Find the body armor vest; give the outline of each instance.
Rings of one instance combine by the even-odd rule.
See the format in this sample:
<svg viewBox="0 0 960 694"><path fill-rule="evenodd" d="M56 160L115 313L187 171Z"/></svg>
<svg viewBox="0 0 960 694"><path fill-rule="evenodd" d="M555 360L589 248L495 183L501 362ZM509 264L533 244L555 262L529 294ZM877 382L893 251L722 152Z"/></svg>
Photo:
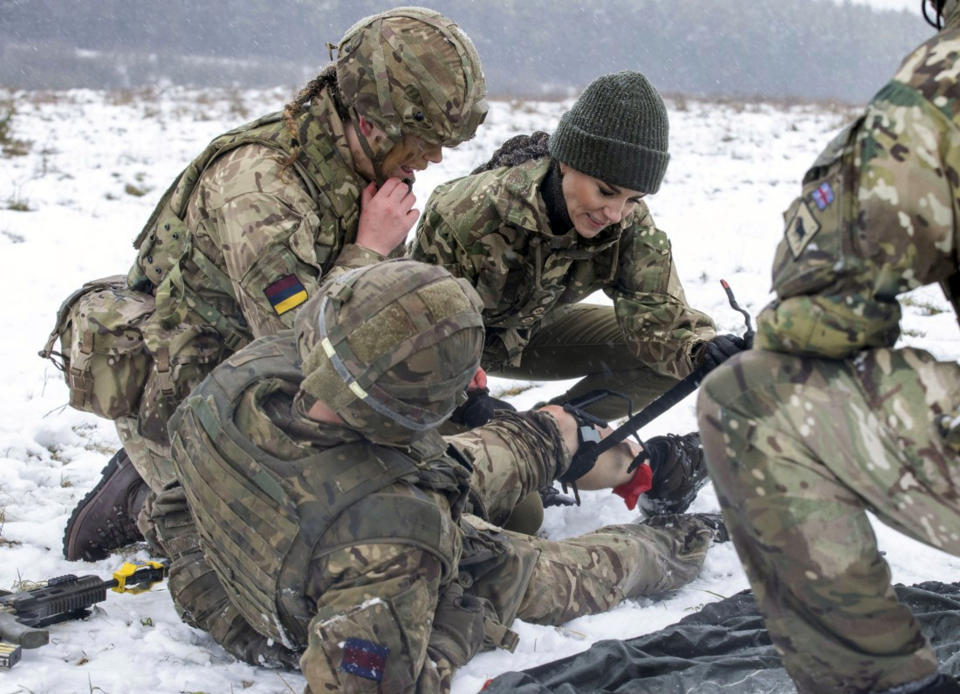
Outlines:
<svg viewBox="0 0 960 694"><path fill-rule="evenodd" d="M195 313L219 332L231 352L250 341L250 331L242 319L226 316L212 303L204 300L182 277L182 262L189 261L204 277L204 289L216 291L231 298L235 295L230 278L216 263L193 245L191 233L185 222L188 206L202 174L220 156L243 145L260 144L291 156L293 141L281 113L276 112L232 130L214 139L201 154L186 167L164 194L134 243L138 256L128 275L128 284L133 288L156 294L157 315L168 329L178 325L189 311ZM331 211L332 215L323 215L319 223L334 226L323 236L334 243L327 253L318 256L324 271L329 270L343 245L354 240L359 216L359 198L349 200L331 192L342 188L345 181L357 181L357 174L350 168L340 164L341 159L326 123L337 115L332 98L323 92L308 112L298 117L299 140L303 145L299 156L292 165L310 196L323 211Z"/></svg>
<svg viewBox="0 0 960 694"><path fill-rule="evenodd" d="M457 509L469 485L469 471L444 455L446 443L437 435L407 452L362 441L323 449L295 445L301 457L282 458L263 450L237 426L235 417L240 399L252 387L258 393L271 391L287 398L290 408L301 378L292 333L262 338L226 361L196 388L171 419L172 447L176 469L196 521L204 552L233 603L254 629L296 651L307 644L307 627L315 612L304 591L311 562L330 551L366 541L416 545L438 556L447 576L456 576L461 540L451 511L426 497L375 494L401 479L448 495ZM349 538L339 533L332 546L324 547L324 533L341 517L348 518Z"/></svg>

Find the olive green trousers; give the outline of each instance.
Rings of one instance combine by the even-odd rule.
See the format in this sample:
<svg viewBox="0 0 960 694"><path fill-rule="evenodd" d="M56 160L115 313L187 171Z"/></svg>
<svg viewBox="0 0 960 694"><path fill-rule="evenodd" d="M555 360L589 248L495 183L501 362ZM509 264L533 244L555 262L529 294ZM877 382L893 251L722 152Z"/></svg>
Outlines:
<svg viewBox="0 0 960 694"><path fill-rule="evenodd" d="M658 373L644 365L634 356L615 315L614 307L580 303L555 309L533 333L529 342L524 348L519 366L494 365L488 370L491 375L505 378L544 381L581 379L564 393L553 398L550 402L559 404L595 389L607 389L621 393L629 398L634 413L648 404L676 383L678 379ZM585 408L591 413L608 421L629 415L630 406L625 399L611 397ZM487 368L487 354L482 365Z"/></svg>

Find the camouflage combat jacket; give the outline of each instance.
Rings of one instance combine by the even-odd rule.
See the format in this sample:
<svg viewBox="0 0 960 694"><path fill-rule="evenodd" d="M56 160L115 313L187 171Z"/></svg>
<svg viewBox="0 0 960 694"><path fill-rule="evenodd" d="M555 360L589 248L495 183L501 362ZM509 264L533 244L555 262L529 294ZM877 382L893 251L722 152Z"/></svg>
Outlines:
<svg viewBox="0 0 960 694"><path fill-rule="evenodd" d="M380 255L352 244L357 232L361 191L367 183L354 171L341 120L330 97L325 92L298 118L300 155L292 165L286 165L293 143L280 113L269 115L216 138L181 174L165 194L135 242L139 254L127 278L130 286L156 295L157 319L168 329L187 323L213 327L231 352L255 337L291 327L295 309L313 294L322 277L337 263L348 266L381 260Z"/></svg>
<svg viewBox="0 0 960 694"><path fill-rule="evenodd" d="M644 201L618 224L610 226L593 239L584 239L573 228L558 236L551 232L546 207L538 188L550 168L551 159L543 158L458 179L437 187L426 206L412 251L413 258L442 265L455 275L469 279L484 301L483 316L488 335L483 367L495 369L490 359L506 353L507 364L518 365L523 349L540 322L558 305L577 303L599 289L613 300L616 316L638 359L659 373L681 377L693 370L693 348L716 335L714 324L708 316L688 306L673 260L668 236L656 227Z"/></svg>
<svg viewBox="0 0 960 694"><path fill-rule="evenodd" d="M172 456L199 535L204 561L213 568L230 601L255 631L295 652L307 650L300 664L314 692L340 690L338 668L380 683L383 691L447 691L453 669L466 663L482 646L513 646L517 637L500 623L512 621L530 578L537 551L509 546L496 528L462 515L470 485L469 454L459 452L433 431L407 449L374 445L349 428L313 421L304 415L296 398L302 375L291 330L256 340L218 366L184 401L170 421ZM351 657L369 655L365 672L349 671ZM480 574L474 578L471 567L480 565ZM369 664L380 657L379 670Z"/></svg>
<svg viewBox="0 0 960 694"><path fill-rule="evenodd" d="M956 78L960 63L960 6L952 0L947 3L945 29L908 55L891 81L872 99L863 115L836 137L804 177L803 192L785 213L785 232L776 254L772 281L777 297L758 317L757 346L771 350L819 357L846 358L863 349L893 346L899 335L900 307L897 294L938 281L957 312L960 295L960 270L957 256L960 179L960 91Z"/></svg>

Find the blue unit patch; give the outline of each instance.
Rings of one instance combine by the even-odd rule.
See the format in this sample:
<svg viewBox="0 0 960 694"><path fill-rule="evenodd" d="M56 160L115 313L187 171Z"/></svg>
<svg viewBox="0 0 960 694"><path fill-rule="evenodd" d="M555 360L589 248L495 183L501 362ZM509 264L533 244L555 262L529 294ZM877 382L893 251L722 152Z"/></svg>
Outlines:
<svg viewBox="0 0 960 694"><path fill-rule="evenodd" d="M374 681L380 682L383 678L385 665L389 652L389 648L367 640L352 637L347 639L344 644L340 669L345 672Z"/></svg>

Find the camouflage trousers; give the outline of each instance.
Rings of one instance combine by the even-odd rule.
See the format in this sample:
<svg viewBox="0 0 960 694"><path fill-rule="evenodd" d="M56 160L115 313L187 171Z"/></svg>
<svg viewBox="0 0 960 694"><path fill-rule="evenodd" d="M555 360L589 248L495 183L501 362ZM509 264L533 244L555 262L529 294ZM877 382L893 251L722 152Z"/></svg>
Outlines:
<svg viewBox="0 0 960 694"><path fill-rule="evenodd" d="M123 448L126 452L130 462L151 490L146 503L135 520L139 530L150 544L152 552L163 553L162 548L156 539L156 531L148 506L160 491L175 478L173 463L170 457L169 446L163 446L139 434L137 417L126 417L115 420L115 426Z"/></svg>
<svg viewBox="0 0 960 694"><path fill-rule="evenodd" d="M632 524L604 527L582 536L555 541L508 531L501 531L511 544L528 551L532 548L538 556L516 616L533 623L559 624L576 617L608 610L624 599L651 595L678 588L693 579L700 571L712 534L699 520L679 515L675 522L666 527ZM547 456L542 453L544 442L518 424L509 425L514 418L500 417L489 425L446 439L454 446L468 453L473 463L472 489L482 503L487 519L496 524L509 517L513 507L531 492L552 482L570 460L567 452ZM504 588L517 577L506 575L487 579L504 582ZM551 442L558 453L560 440L558 436ZM488 526L476 518L473 523ZM558 458L564 467L557 470Z"/></svg>
<svg viewBox="0 0 960 694"><path fill-rule="evenodd" d="M699 422L708 466L730 531L772 638L800 692L847 692L880 691L927 676L937 669L937 660L908 609L898 603L891 588L890 569L880 554L866 511L906 535L953 554L960 554L960 463L957 452L942 440L933 421L941 413L954 413L960 400L960 366L938 362L923 351L876 349L845 361L804 358L756 350L742 353L706 378L699 397Z"/></svg>
<svg viewBox="0 0 960 694"><path fill-rule="evenodd" d="M449 594L493 605L496 619L483 622L484 643L488 647L503 637L502 629L516 618L539 624L561 624L575 617L607 611L626 598L654 595L683 586L699 573L713 533L694 517L680 516L663 528L640 525L609 526L580 537L554 541L506 531L472 514L462 519L464 549L456 578L440 594L427 646L419 650L411 647L418 642L416 626L424 623L416 608L430 605L423 594L437 590L437 571L422 551L401 547L352 548L330 555L324 568L343 578L319 595L317 616L310 624L310 642L300 663L313 691L414 691L423 693L448 692L454 669L469 660L470 647L449 648L450 634L455 631L465 641L473 630L461 627L450 629ZM545 414L531 416L503 415L483 427L445 439L472 461L475 501L492 519L509 515L511 504L554 478L558 463L565 466L569 456L556 447L560 440ZM342 645L350 639L381 640L394 629L404 630L405 637L390 655L408 671L398 675L388 663L384 681L378 683L345 674L337 665L343 661ZM393 595L390 587L398 583L404 590ZM398 628L390 615L404 615ZM367 592L358 594L355 586L362 581ZM383 602L371 603L370 597L375 594Z"/></svg>
<svg viewBox="0 0 960 694"><path fill-rule="evenodd" d="M505 378L548 381L580 378L567 392L552 399L552 403L562 403L596 389L608 389L622 393L631 399L635 412L653 400L677 382L676 378L660 374L642 364L635 358L616 317L614 307L580 303L554 309L534 331L523 349L520 366L505 365L492 354L485 352L482 364L492 375ZM628 416L628 406L623 400L608 398L587 408L594 415L609 420Z"/></svg>
<svg viewBox="0 0 960 694"><path fill-rule="evenodd" d="M127 417L115 420L115 426L122 445L134 466L153 492L158 492L169 482L175 478L175 474L169 448L147 438L138 433L138 425L136 417Z"/></svg>

